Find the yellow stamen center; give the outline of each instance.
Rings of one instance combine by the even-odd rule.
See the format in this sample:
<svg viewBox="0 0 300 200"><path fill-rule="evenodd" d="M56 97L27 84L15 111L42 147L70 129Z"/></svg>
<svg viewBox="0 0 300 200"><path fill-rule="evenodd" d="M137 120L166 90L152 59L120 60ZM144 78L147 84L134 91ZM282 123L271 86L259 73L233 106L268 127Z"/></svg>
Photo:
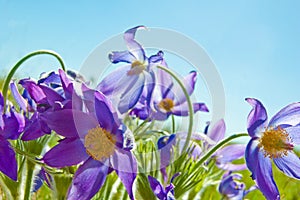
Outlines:
<svg viewBox="0 0 300 200"><path fill-rule="evenodd" d="M114 153L116 140L114 136L112 134L100 127L95 127L97 128L90 129L85 137L84 145L86 149L86 152L94 159L100 161L102 161L110 156Z"/></svg>
<svg viewBox="0 0 300 200"><path fill-rule="evenodd" d="M258 147L262 149L263 149L265 158L266 157L273 158L280 158L287 155L289 150L293 150L294 146L291 139L286 131L280 127L276 129L269 128L265 130L262 136L259 140L259 144Z"/></svg>
<svg viewBox="0 0 300 200"><path fill-rule="evenodd" d="M127 75L137 75L143 72L146 68L146 67L145 63L140 62L140 61L137 60L131 63L131 68L127 73Z"/></svg>
<svg viewBox="0 0 300 200"><path fill-rule="evenodd" d="M162 100L161 100L159 104L158 103L158 107L166 111L166 112L170 112L174 106L174 103L172 99L166 98Z"/></svg>

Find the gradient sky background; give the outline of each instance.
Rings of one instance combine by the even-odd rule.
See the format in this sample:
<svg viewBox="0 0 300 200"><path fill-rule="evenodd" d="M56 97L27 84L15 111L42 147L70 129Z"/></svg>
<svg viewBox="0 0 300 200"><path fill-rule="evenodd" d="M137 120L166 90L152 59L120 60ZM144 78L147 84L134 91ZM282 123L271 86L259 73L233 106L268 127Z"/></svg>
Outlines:
<svg viewBox="0 0 300 200"><path fill-rule="evenodd" d="M245 97L256 97L263 101L270 115L274 114L286 104L300 100L299 86L300 82L300 5L299 1L258 1L214 1L207 2L201 1L149 1L141 3L143 1L78 1L74 4L74 1L49 1L45 2L33 1L16 1L0 0L0 67L1 75L4 76L8 69L23 56L34 50L43 49L51 49L59 53L64 58L66 65L78 70L89 53L101 42L134 26L142 24L151 27L157 27L175 30L191 38L200 44L208 53L216 65L223 80L226 96L226 119L228 132L238 132L245 131L246 117L251 109L244 100ZM19 76L36 76L42 71L53 69L59 64L53 59L43 55L26 63L19 72Z"/></svg>

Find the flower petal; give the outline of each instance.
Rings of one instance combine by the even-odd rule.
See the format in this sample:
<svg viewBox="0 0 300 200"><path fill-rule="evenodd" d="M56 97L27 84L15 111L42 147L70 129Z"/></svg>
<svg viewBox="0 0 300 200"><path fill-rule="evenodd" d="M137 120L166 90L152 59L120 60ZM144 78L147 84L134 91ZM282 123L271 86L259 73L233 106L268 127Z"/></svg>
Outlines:
<svg viewBox="0 0 300 200"><path fill-rule="evenodd" d="M3 117L4 127L2 131L0 128L0 132L5 139L10 139L14 140L18 138L20 134L24 129L25 125L25 120L23 115L15 112L12 108L9 114L7 114L3 115Z"/></svg>
<svg viewBox="0 0 300 200"><path fill-rule="evenodd" d="M61 140L58 145L55 146L44 155L43 160L46 164L52 167L63 167L75 165L83 161L88 160L89 156L86 152L85 148L82 141L79 139L70 138L66 138L62 140Z"/></svg>
<svg viewBox="0 0 300 200"><path fill-rule="evenodd" d="M148 180L151 188L153 192L156 196L157 198L161 200L165 199L166 195L163 187L158 180L153 177L149 175L148 176Z"/></svg>
<svg viewBox="0 0 300 200"><path fill-rule="evenodd" d="M233 145L229 145L217 151L216 155L217 157L217 162L219 163L223 163L232 162L234 160L239 159L243 157L245 153L246 146L242 144L231 144Z"/></svg>
<svg viewBox="0 0 300 200"><path fill-rule="evenodd" d="M224 163L225 164L221 163L221 164L217 163L216 165L219 166L217 167L223 170L230 171L238 171L247 169L247 168L246 164L240 164Z"/></svg>
<svg viewBox="0 0 300 200"><path fill-rule="evenodd" d="M184 86L190 96L193 92L195 87L195 85L197 78L197 72L195 71L191 71L188 75L184 77L182 81ZM186 98L181 88L178 84L175 84L173 89L172 90L175 95L175 97L174 101L175 105L177 105L181 104L186 101Z"/></svg>
<svg viewBox="0 0 300 200"><path fill-rule="evenodd" d="M10 143L1 136L0 137L0 171L10 178L15 181L17 181L17 162L15 157L15 153L10 145Z"/></svg>
<svg viewBox="0 0 300 200"><path fill-rule="evenodd" d="M213 141L217 142L223 139L225 135L226 128L225 121L222 119L218 121L213 127L211 126L209 126L213 128L209 129L207 136L209 136Z"/></svg>
<svg viewBox="0 0 300 200"><path fill-rule="evenodd" d="M256 178L256 182L260 190L264 195L267 199L272 199L276 200L280 198L279 196L279 192L275 182L273 178L272 165L272 164L269 158L264 156L263 152L259 151L257 156L258 160L257 161Z"/></svg>
<svg viewBox="0 0 300 200"><path fill-rule="evenodd" d="M70 200L86 200L90 199L97 193L104 183L106 179L106 177L108 173L108 162L106 161L102 163L91 158L90 157L84 164L79 167L75 174L71 185L68 192L67 199Z"/></svg>
<svg viewBox="0 0 300 200"><path fill-rule="evenodd" d="M145 27L143 26L137 26L128 30L124 33L124 39L126 43L127 47L131 53L135 56L136 60L144 62L143 61L146 59L144 49L142 47L135 39L135 35L137 30L142 28L145 29Z"/></svg>
<svg viewBox="0 0 300 200"><path fill-rule="evenodd" d="M20 84L27 90L30 95L30 96L36 103L41 104L45 104L47 103L46 96L43 91L33 80L29 79L23 79L19 81L19 85Z"/></svg>
<svg viewBox="0 0 300 200"><path fill-rule="evenodd" d="M62 86L64 91L65 97L67 99L72 99L72 96L74 89L73 85L71 81L67 76L67 75L63 70L59 69L59 73L61 81Z"/></svg>
<svg viewBox="0 0 300 200"><path fill-rule="evenodd" d="M292 152L288 152L288 155L281 158L273 158L274 162L279 169L284 173L289 176L293 178L300 179L300 160L297 155Z"/></svg>
<svg viewBox="0 0 300 200"><path fill-rule="evenodd" d="M136 58L128 51L114 51L110 53L108 57L109 57L109 59L112 63L116 63L123 62L130 63L134 62Z"/></svg>
<svg viewBox="0 0 300 200"><path fill-rule="evenodd" d="M134 107L134 106L138 101L142 93L144 86L145 81L145 77L144 74L141 74L137 76L131 76L131 77L130 81L125 90L122 94L120 98L120 103L119 101L118 109L120 112L122 114L126 112L130 109Z"/></svg>
<svg viewBox="0 0 300 200"><path fill-rule="evenodd" d="M245 158L247 166L251 172L252 174L252 179L256 179L256 171L258 163L258 154L259 150L258 145L258 140L256 139L251 139L247 145L245 153Z"/></svg>
<svg viewBox="0 0 300 200"><path fill-rule="evenodd" d="M118 94L124 88L124 84L125 84L129 81L124 77L128 77L129 80L131 76L127 76L127 72L131 69L131 66L130 65L126 65L121 67L120 67L115 70L109 74L100 82L96 88L96 89L100 91L107 96Z"/></svg>
<svg viewBox="0 0 300 200"><path fill-rule="evenodd" d="M103 94L99 92L95 92L95 105L96 115L99 123L101 127L110 132L113 132L117 130L118 126L115 122L115 120L113 114L114 111L112 107L111 103Z"/></svg>
<svg viewBox="0 0 300 200"><path fill-rule="evenodd" d="M26 141L33 140L38 138L46 134L50 134L51 133L51 129L41 120L40 120L37 112L35 113L34 113L30 120L27 120L26 122L26 126L22 135L21 140Z"/></svg>
<svg viewBox="0 0 300 200"><path fill-rule="evenodd" d="M27 111L28 103L22 96L19 92L15 83L16 82L11 82L10 84L10 88L15 100L22 110Z"/></svg>
<svg viewBox="0 0 300 200"><path fill-rule="evenodd" d="M276 114L273 117L270 121L269 124L269 126L275 127L279 125L284 124L296 125L300 123L300 102L296 102L298 103L294 103L290 104L282 109Z"/></svg>
<svg viewBox="0 0 300 200"><path fill-rule="evenodd" d="M283 129L289 134L289 135L292 140L292 143L298 145L300 144L300 125L296 125L298 126L291 126Z"/></svg>
<svg viewBox="0 0 300 200"><path fill-rule="evenodd" d="M42 120L46 122L49 127L50 128L59 134L66 137L84 137L87 132L91 129L97 127L98 123L96 119L90 114L75 110L69 109L64 109L66 110L51 111L43 113L40 115Z"/></svg>
<svg viewBox="0 0 300 200"><path fill-rule="evenodd" d="M166 98L168 94L169 93L171 88L173 87L173 83L171 75L167 73L167 72L163 70L158 68L157 71L157 89L158 89L160 93L159 94L162 98ZM167 68L167 65L164 61L161 65ZM171 99L173 99L172 96ZM168 98L170 98L169 96Z"/></svg>
<svg viewBox="0 0 300 200"><path fill-rule="evenodd" d="M267 123L267 114L266 110L261 102L256 99L252 98L246 98L246 101L253 107L248 116L247 124L247 128L248 132L251 137L255 137L259 136L262 129L266 127Z"/></svg>
<svg viewBox="0 0 300 200"><path fill-rule="evenodd" d="M116 172L126 189L130 198L130 199L134 199L133 194L133 190L132 190L134 179L135 181L137 170L137 164L136 159L133 154L129 151L119 151L117 150L113 156L111 160L112 164L112 167Z"/></svg>
<svg viewBox="0 0 300 200"><path fill-rule="evenodd" d="M175 106L172 110L172 114L179 116L187 116L189 115L189 111L187 102L183 102L185 103ZM206 103L193 103L193 107L194 113L199 112L197 111L207 112L209 111L206 105L204 104Z"/></svg>
<svg viewBox="0 0 300 200"><path fill-rule="evenodd" d="M149 59L149 63L158 63L156 64L161 63L164 61L163 57L164 56L164 52L160 50L161 51L159 51L155 54L150 56ZM165 62L164 62L165 64L161 64L164 66L166 66L166 63Z"/></svg>
<svg viewBox="0 0 300 200"><path fill-rule="evenodd" d="M43 91L46 96L47 96L47 100L50 105L52 105L57 101L61 102L64 101L64 98L54 90L53 89L48 87L48 86L43 85L39 85L39 86Z"/></svg>

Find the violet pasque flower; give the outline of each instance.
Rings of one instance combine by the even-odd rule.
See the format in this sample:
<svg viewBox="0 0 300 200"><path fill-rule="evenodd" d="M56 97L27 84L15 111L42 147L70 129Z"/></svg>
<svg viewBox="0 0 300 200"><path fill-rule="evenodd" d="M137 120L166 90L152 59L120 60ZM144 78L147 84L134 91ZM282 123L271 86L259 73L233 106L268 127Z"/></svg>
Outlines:
<svg viewBox="0 0 300 200"><path fill-rule="evenodd" d="M178 84L174 84L170 75L166 72L160 69L157 69L157 75L156 82L151 98L150 102L150 106L146 103L140 101L132 111L131 114L137 116L141 119L146 120L144 119L165 120L171 115L182 116L189 116L189 111L187 102L186 97L180 86ZM192 95L195 88L197 73L196 71L191 71L188 75L184 77L182 81L184 86L188 93L188 95ZM194 114L199 111L207 112L209 111L207 107L204 103L193 103Z"/></svg>
<svg viewBox="0 0 300 200"><path fill-rule="evenodd" d="M25 124L23 115L20 114L16 112L12 106L7 105L3 97L1 92L0 94L0 171L10 178L15 181L17 181L17 162L15 157L15 153L11 145L8 140L14 140L18 139L19 136L23 130ZM4 109L5 105L9 107L7 113Z"/></svg>
<svg viewBox="0 0 300 200"><path fill-rule="evenodd" d="M62 167L76 165L83 162L75 174L71 185L69 189L67 199L89 199L93 197L103 185L108 174L114 169L123 183L131 199L133 199L132 184L135 179L137 169L135 157L130 151L131 146L127 146L126 135L128 132L123 124L119 121L110 101L101 93L97 91L90 90L90 93L93 92L94 107L93 111L84 112L81 106L76 106L72 109L66 109L50 111L41 114L43 119L47 122L48 126L57 133L65 137L54 147L44 155L43 160L47 165L54 167Z"/></svg>
<svg viewBox="0 0 300 200"><path fill-rule="evenodd" d="M276 199L280 199L280 194L273 178L271 158L277 167L288 176L296 179L300 179L300 160L296 154L293 151L295 145L300 143L300 126L298 125L300 121L300 103L292 103L282 109L276 114L273 117L268 123L267 114L266 110L261 102L253 98L246 98L246 101L253 107L248 116L248 133L251 138L247 146L245 156L247 166L252 173L252 177L256 182L259 188L267 199L273 200Z"/></svg>
<svg viewBox="0 0 300 200"><path fill-rule="evenodd" d="M170 184L168 185L164 188L159 181L155 178L149 175L148 178L149 183L152 190L156 197L160 200L175 200L174 193L174 186L172 183L175 178L181 174L179 173L175 173L177 174L174 174L170 181Z"/></svg>
<svg viewBox="0 0 300 200"><path fill-rule="evenodd" d="M218 188L218 190L223 196L224 197L229 200L243 200L245 196L246 195L251 191L252 191L257 188L254 186L250 187L249 190L246 190L245 184L238 181L242 179L242 175L238 174L233 174L230 172L226 172L223 176Z"/></svg>
<svg viewBox="0 0 300 200"><path fill-rule="evenodd" d="M40 116L41 114L50 110L56 110L61 109L72 108L72 104L78 97L74 91L74 87L73 82L76 81L83 82L82 78L76 78L76 74L69 72L75 77L70 79L63 70L59 70L59 74L52 72L48 74L43 74L39 80L35 81L29 78L20 80L19 84L20 83L24 89L23 97L19 94L15 85L11 85L11 89L21 109L31 114L26 120L26 124L24 132L21 139L25 141L29 140L33 140L38 138L46 134L50 134L51 130L45 122Z"/></svg>
<svg viewBox="0 0 300 200"><path fill-rule="evenodd" d="M150 98L151 93L154 83L154 74L152 70L156 63L159 63L162 59L163 54L159 53L155 55L148 58L146 57L145 52L141 45L135 40L135 35L137 30L146 27L142 26L138 26L128 30L124 34L124 39L126 43L128 50L124 51L113 51L109 56L110 61L115 64L120 62L123 63L127 63L126 65L120 67L111 73L102 80L96 88L112 99L112 101L117 103L119 112L124 113L133 107L138 101L142 93L145 85L146 87L147 85L149 92L146 98Z"/></svg>

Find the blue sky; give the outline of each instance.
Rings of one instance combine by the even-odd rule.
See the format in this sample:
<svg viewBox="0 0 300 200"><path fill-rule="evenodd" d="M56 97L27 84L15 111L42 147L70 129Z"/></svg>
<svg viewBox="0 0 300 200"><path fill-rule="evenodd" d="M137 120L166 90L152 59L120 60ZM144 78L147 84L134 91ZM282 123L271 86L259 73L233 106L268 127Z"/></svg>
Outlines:
<svg viewBox="0 0 300 200"><path fill-rule="evenodd" d="M244 101L244 97L255 97L261 99L271 115L287 104L300 100L299 86L300 82L300 40L299 1L276 2L272 1L215 1L160 1L103 1L63 1L49 1L45 2L31 1L16 1L0 0L0 70L3 75L16 61L29 52L39 49L51 49L58 52L64 59L68 67L79 69L82 63L89 53L101 42L131 27L142 24L151 27L158 27L172 29L190 37L197 42L205 49L216 65L223 80L226 96L226 121L229 132L236 132L245 131L246 116L251 108ZM55 60L45 56L41 56L26 63L19 72L19 76L35 76L43 70L55 69L57 65Z"/></svg>

